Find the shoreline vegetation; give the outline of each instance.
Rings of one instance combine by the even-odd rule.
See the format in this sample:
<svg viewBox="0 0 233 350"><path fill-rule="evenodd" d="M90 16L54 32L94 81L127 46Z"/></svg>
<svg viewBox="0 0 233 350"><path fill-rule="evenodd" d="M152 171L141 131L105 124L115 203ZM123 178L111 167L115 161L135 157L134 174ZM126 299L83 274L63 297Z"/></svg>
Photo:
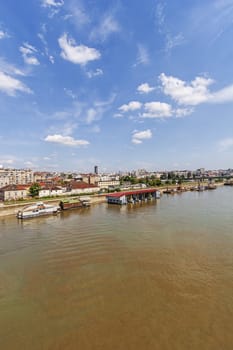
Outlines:
<svg viewBox="0 0 233 350"><path fill-rule="evenodd" d="M16 215L18 210L21 209L26 206L39 201L42 201L46 203L56 204L59 201L63 199L68 197L63 196L65 197L58 196L60 197L55 197L50 199L38 198L36 199L34 198L30 200L26 201L19 200L9 204L10 203L4 204L0 204L0 217L4 217L9 216ZM193 187L198 185L197 181L196 183L189 184L191 183L184 184L186 183L182 183L182 185L164 185L156 188L162 193L167 190L172 190L176 189L180 187L182 193L182 189L184 191L188 191ZM92 205L106 202L106 197L107 193L102 193L104 194L93 195L89 195L90 199L90 204ZM223 185L223 183L216 183L214 184L218 187ZM208 185L207 181L202 183L203 186Z"/></svg>

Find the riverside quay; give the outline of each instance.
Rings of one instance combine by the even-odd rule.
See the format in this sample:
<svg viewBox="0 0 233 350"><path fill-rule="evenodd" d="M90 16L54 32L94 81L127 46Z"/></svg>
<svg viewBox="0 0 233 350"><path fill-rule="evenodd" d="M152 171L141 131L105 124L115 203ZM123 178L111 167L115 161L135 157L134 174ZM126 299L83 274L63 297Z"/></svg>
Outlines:
<svg viewBox="0 0 233 350"><path fill-rule="evenodd" d="M129 203L135 203L141 201L145 201L160 198L160 193L161 192L156 189L140 189L142 190L129 191L113 193L106 195L107 202L110 204L119 204L121 205Z"/></svg>

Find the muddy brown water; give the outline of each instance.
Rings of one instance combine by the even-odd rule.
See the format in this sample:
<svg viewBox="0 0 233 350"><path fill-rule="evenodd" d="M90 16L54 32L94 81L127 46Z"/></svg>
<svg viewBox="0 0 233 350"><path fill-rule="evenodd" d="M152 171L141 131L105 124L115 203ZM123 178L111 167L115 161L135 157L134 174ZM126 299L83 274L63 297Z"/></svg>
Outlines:
<svg viewBox="0 0 233 350"><path fill-rule="evenodd" d="M233 349L233 188L220 187L216 190L201 192L190 192L174 195L165 195L159 200L142 204L123 206L100 204L88 208L69 211L58 216L44 217L20 221L13 217L0 218L0 348L6 350L30 349L131 350L176 350L197 349L224 350Z"/></svg>

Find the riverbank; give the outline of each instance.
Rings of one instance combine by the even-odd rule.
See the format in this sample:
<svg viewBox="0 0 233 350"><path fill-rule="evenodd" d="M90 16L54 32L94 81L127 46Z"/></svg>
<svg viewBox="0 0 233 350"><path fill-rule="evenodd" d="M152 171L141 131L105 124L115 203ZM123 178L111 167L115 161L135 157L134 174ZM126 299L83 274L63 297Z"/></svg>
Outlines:
<svg viewBox="0 0 233 350"><path fill-rule="evenodd" d="M0 207L0 217L2 217L16 215L18 211L19 210L28 205L30 205L34 203L39 200L34 200L36 201L20 202L12 204L6 204L8 205L2 204ZM165 185L161 187L156 188L162 193L167 190L172 190L176 189L180 186L184 191L188 191L193 187L195 186L199 183L191 183L185 184L185 183L179 186L175 185ZM96 195L90 196L90 204L92 205L106 202L106 199L105 194L101 194L103 195ZM55 204L59 205L58 204L62 198L51 199L43 200L43 197L41 200L45 203ZM215 185L218 187L223 185L223 183L216 183ZM208 183L202 183L205 187Z"/></svg>
<svg viewBox="0 0 233 350"><path fill-rule="evenodd" d="M18 211L19 210L28 205L32 205L34 203L39 201L37 200L28 202L21 203L17 203L5 205L3 203L0 207L0 217L2 217L16 215ZM92 205L105 202L106 200L105 196L90 196L90 204ZM56 204L58 205L61 199L62 198L57 199L59 198L54 199L54 198L50 200L40 200L43 201L45 203Z"/></svg>

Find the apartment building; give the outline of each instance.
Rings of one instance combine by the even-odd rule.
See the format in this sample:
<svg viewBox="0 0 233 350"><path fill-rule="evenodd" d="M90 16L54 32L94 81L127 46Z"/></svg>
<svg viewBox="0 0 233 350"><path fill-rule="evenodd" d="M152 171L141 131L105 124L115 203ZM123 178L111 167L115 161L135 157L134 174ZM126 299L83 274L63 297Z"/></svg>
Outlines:
<svg viewBox="0 0 233 350"><path fill-rule="evenodd" d="M29 184L33 182L33 171L29 169L17 169L4 168L0 169L0 188L9 185L14 185Z"/></svg>

